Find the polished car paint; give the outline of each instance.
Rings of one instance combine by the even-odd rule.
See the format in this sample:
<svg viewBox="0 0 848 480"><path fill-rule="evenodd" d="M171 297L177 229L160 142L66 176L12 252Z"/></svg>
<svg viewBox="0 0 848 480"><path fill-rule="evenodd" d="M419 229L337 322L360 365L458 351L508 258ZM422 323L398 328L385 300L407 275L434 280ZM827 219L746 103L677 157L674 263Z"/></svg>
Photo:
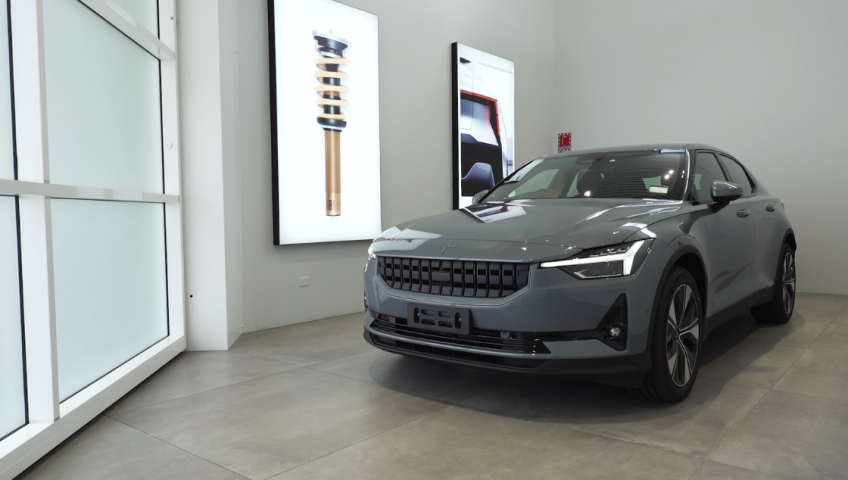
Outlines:
<svg viewBox="0 0 848 480"><path fill-rule="evenodd" d="M599 377L620 376L637 378L652 366L647 358L659 291L674 266L684 266L696 280L704 312L703 338L717 325L745 309L771 300L782 244L787 243L796 248L794 234L779 199L773 196L748 172L752 192L729 202L697 201L694 194L696 155L709 151L723 162L733 160L727 152L703 145L662 145L611 149L618 152L686 152L687 186L683 200L599 198L548 198L485 202L439 215L404 223L386 231L371 245L365 272L365 301L369 311L403 320L410 303L464 308L470 311L474 328L499 333L505 338L531 332L565 332L559 339L544 342L551 354L527 354L471 347L438 338L412 339L376 330L373 314L365 313L365 338L371 343L386 350L496 368L530 371L554 371ZM473 262L517 262L530 264L529 285L503 298L458 297L420 293L390 286L377 273L378 256ZM630 275L612 278L580 279L558 268L540 268L543 262L566 260L587 249L624 244L640 240L651 240L645 261ZM567 333L595 330L621 293L626 295L626 348L619 351L598 340L570 340ZM457 358L426 354L430 347L469 354L546 360L537 368L517 368L479 363L469 357ZM710 193L720 199L721 191L740 191L724 168L725 178L712 184ZM397 340L416 345L415 352L391 346ZM584 362L572 368L564 360Z"/></svg>

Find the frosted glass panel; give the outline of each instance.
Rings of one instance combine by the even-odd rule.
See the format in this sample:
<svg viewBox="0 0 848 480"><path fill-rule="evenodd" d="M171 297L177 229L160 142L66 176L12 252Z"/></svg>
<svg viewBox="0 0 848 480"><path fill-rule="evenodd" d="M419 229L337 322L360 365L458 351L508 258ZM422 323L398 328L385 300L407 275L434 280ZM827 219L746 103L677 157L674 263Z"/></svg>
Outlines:
<svg viewBox="0 0 848 480"><path fill-rule="evenodd" d="M14 179L14 168L12 134L12 119L10 69L9 56L7 2L0 2L0 39L0 179Z"/></svg>
<svg viewBox="0 0 848 480"><path fill-rule="evenodd" d="M14 197L0 196L0 439L26 423L24 383L24 372L22 346L23 342L20 309L20 295L16 211Z"/></svg>
<svg viewBox="0 0 848 480"><path fill-rule="evenodd" d="M64 400L168 335L165 256L164 207L158 204L53 199L51 203L52 209L56 320L60 399Z"/></svg>
<svg viewBox="0 0 848 480"><path fill-rule="evenodd" d="M111 0L137 20L139 24L158 37L158 11L157 0Z"/></svg>
<svg viewBox="0 0 848 480"><path fill-rule="evenodd" d="M160 113L159 64L156 59L78 1L62 0L44 0L45 50L47 102L51 183L154 192L162 192L161 122Z"/></svg>

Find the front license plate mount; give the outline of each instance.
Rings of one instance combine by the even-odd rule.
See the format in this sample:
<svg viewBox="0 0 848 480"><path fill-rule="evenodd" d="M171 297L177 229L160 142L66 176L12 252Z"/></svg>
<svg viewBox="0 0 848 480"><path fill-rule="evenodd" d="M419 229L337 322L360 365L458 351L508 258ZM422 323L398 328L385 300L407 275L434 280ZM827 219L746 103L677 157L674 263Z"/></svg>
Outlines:
<svg viewBox="0 0 848 480"><path fill-rule="evenodd" d="M468 309L419 304L408 304L408 317L407 326L411 328L464 335L470 334L471 315Z"/></svg>

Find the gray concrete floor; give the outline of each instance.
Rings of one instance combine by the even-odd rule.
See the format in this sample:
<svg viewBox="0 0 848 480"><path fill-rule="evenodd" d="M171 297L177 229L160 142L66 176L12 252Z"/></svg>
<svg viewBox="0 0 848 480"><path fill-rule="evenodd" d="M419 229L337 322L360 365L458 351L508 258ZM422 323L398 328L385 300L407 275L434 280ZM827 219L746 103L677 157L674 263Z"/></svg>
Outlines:
<svg viewBox="0 0 848 480"><path fill-rule="evenodd" d="M704 345L700 375L689 399L677 405L664 405L631 397L624 390L583 381L504 374L396 356L376 350L362 341L360 314L243 335L229 352L184 353L19 477L29 480L56 479L328 479L439 478L710 479L847 478L848 462L848 296L799 295L795 316L786 326L759 326L746 314L717 330Z"/></svg>

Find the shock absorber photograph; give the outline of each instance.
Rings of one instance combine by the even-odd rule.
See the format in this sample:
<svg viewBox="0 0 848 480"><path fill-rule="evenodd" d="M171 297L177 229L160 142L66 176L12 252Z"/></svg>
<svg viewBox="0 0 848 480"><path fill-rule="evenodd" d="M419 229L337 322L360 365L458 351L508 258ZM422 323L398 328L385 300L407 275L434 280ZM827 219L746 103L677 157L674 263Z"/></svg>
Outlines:
<svg viewBox="0 0 848 480"><path fill-rule="evenodd" d="M342 79L348 78L348 73L339 70L340 66L348 63L348 59L343 56L343 51L351 45L350 41L334 35L332 30L327 33L313 30L313 38L317 41L316 48L321 56L315 59L315 64L319 70L314 76L321 84L315 87L315 91L320 97L315 103L324 110L317 118L317 123L323 127L325 139L325 166L326 216L341 216L341 172L340 168L341 134L347 123L341 109L349 105L348 101L341 98L341 93L350 91L348 87L341 84Z"/></svg>

